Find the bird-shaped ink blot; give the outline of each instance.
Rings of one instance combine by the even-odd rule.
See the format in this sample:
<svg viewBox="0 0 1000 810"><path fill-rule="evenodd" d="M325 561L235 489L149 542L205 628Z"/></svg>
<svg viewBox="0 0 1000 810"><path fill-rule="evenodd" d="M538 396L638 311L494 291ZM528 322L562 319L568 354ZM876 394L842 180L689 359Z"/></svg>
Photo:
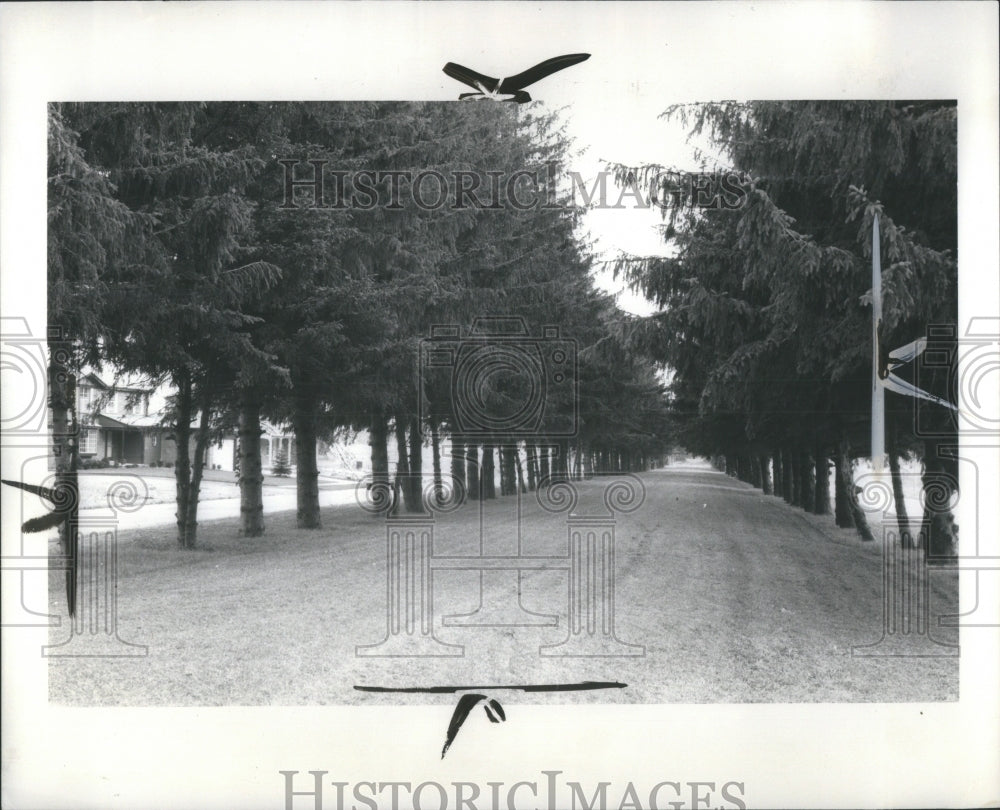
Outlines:
<svg viewBox="0 0 1000 810"><path fill-rule="evenodd" d="M78 487L75 470L65 476L55 489L51 489L17 481L3 479L2 483L33 494L52 504L54 510L47 515L27 520L22 526L22 532L27 533L41 532L61 524L65 525L61 540L64 545L64 552L69 558L69 569L67 573L66 588L69 617L75 616L78 563L78 542L74 525L76 521L78 494Z"/></svg>
<svg viewBox="0 0 1000 810"><path fill-rule="evenodd" d="M513 102L519 104L531 101L531 96L523 89L558 71L587 60L591 54L579 53L559 56L548 59L514 76L500 79L488 76L452 62L447 63L442 69L447 75L475 89L477 92L460 94L459 99L488 99Z"/></svg>
<svg viewBox="0 0 1000 810"><path fill-rule="evenodd" d="M484 710L491 723L500 723L506 720L505 713L499 702L482 694L470 693L462 696L458 703L450 721L441 755L443 759L456 737L460 729L475 707L481 703L484 703Z"/></svg>

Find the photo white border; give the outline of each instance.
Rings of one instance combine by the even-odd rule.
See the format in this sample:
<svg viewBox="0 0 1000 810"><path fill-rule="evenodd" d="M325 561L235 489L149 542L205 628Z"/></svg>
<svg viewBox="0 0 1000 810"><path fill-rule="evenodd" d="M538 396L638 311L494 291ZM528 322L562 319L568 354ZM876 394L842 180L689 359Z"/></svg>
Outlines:
<svg viewBox="0 0 1000 810"><path fill-rule="evenodd" d="M0 299L3 315L26 315L35 333L44 335L46 102L75 100L454 99L459 89L440 69L449 60L489 72L563 53L590 51L587 93L661 93L664 103L728 99L958 98L960 321L998 314L998 87L997 6L992 3L544 3L237 3L3 4L0 11ZM934 704L782 704L534 707L516 722L490 727L487 747L457 747L443 763L436 757L452 706L133 709L68 709L47 704L46 662L38 653L47 631L17 628L3 632L3 803L5 807L226 808L284 807L283 770L328 770L327 781L542 781L541 770L559 770L589 786L611 780L616 801L627 781L648 787L660 781L743 781L748 807L985 806L1000 804L999 630L962 629L960 701ZM981 473L980 554L998 555L996 447L966 450ZM4 555L18 532L14 514L3 514ZM16 452L4 452L4 475L16 462ZM962 573L961 588L975 587L970 572ZM958 515L962 527L974 525L973 516ZM963 533L963 552L974 539Z"/></svg>

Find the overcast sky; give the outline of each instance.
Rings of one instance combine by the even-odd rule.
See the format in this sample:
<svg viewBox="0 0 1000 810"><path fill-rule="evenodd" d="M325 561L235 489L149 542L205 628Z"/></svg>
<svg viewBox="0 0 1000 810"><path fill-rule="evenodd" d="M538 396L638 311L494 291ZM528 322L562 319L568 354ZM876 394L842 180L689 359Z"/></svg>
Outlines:
<svg viewBox="0 0 1000 810"><path fill-rule="evenodd" d="M698 170L694 147L688 143L687 133L679 122L660 119L660 114L676 100L662 97L655 85L634 83L626 95L609 86L595 88L574 82L561 82L550 106L560 108L569 133L584 153L574 164L589 191L606 160L634 166L654 163L685 170ZM599 256L610 260L622 252L634 255L665 255L669 249L657 228L663 221L656 208L636 209L633 198L625 196L622 209L593 209L585 216L585 227L595 239L594 251ZM601 288L617 294L618 305L629 312L647 314L654 310L649 302L628 290L622 280L613 279L610 272L598 272L595 279ZM615 204L622 191L608 179L608 203ZM540 97L546 81L558 82L557 74L538 84ZM587 63L567 70L567 78L572 71L584 67Z"/></svg>

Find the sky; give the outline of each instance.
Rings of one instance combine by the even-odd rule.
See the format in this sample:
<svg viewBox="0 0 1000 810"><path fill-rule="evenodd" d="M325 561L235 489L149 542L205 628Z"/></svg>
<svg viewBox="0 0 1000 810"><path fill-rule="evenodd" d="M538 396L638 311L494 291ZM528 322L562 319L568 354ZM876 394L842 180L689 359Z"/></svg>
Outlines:
<svg viewBox="0 0 1000 810"><path fill-rule="evenodd" d="M655 85L632 82L624 95L618 88L595 89L584 83L559 81L559 73L537 83L542 100L546 84L552 82L552 102L546 105L558 109L577 148L583 151L573 164L589 191L606 161L634 166L654 163L685 170L698 170L694 145L705 146L704 140L689 141L687 132L680 122L663 120L660 116L675 99L665 98ZM635 208L632 197L624 197L625 209L593 208L584 216L584 228L593 238L593 250L599 259L610 260L623 253L639 256L668 255L669 249L660 232L662 221L659 210ZM629 290L621 279L614 279L610 270L596 269L594 278L599 288L615 294L620 308L644 316L656 310L644 297ZM617 201L621 192L608 178L608 199L611 204ZM566 74L586 67L584 63L567 69Z"/></svg>

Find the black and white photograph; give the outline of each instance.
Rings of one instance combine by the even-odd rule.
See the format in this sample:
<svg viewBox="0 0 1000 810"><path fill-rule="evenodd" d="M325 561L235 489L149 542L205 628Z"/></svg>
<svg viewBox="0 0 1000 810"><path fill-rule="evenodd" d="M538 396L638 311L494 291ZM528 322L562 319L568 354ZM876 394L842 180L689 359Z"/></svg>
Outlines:
<svg viewBox="0 0 1000 810"><path fill-rule="evenodd" d="M9 807L592 808L969 806L1000 800L997 645L1000 616L996 491L1000 459L996 8L987 4L586 4L336 3L49 4L3 9L2 396L4 805Z"/></svg>

